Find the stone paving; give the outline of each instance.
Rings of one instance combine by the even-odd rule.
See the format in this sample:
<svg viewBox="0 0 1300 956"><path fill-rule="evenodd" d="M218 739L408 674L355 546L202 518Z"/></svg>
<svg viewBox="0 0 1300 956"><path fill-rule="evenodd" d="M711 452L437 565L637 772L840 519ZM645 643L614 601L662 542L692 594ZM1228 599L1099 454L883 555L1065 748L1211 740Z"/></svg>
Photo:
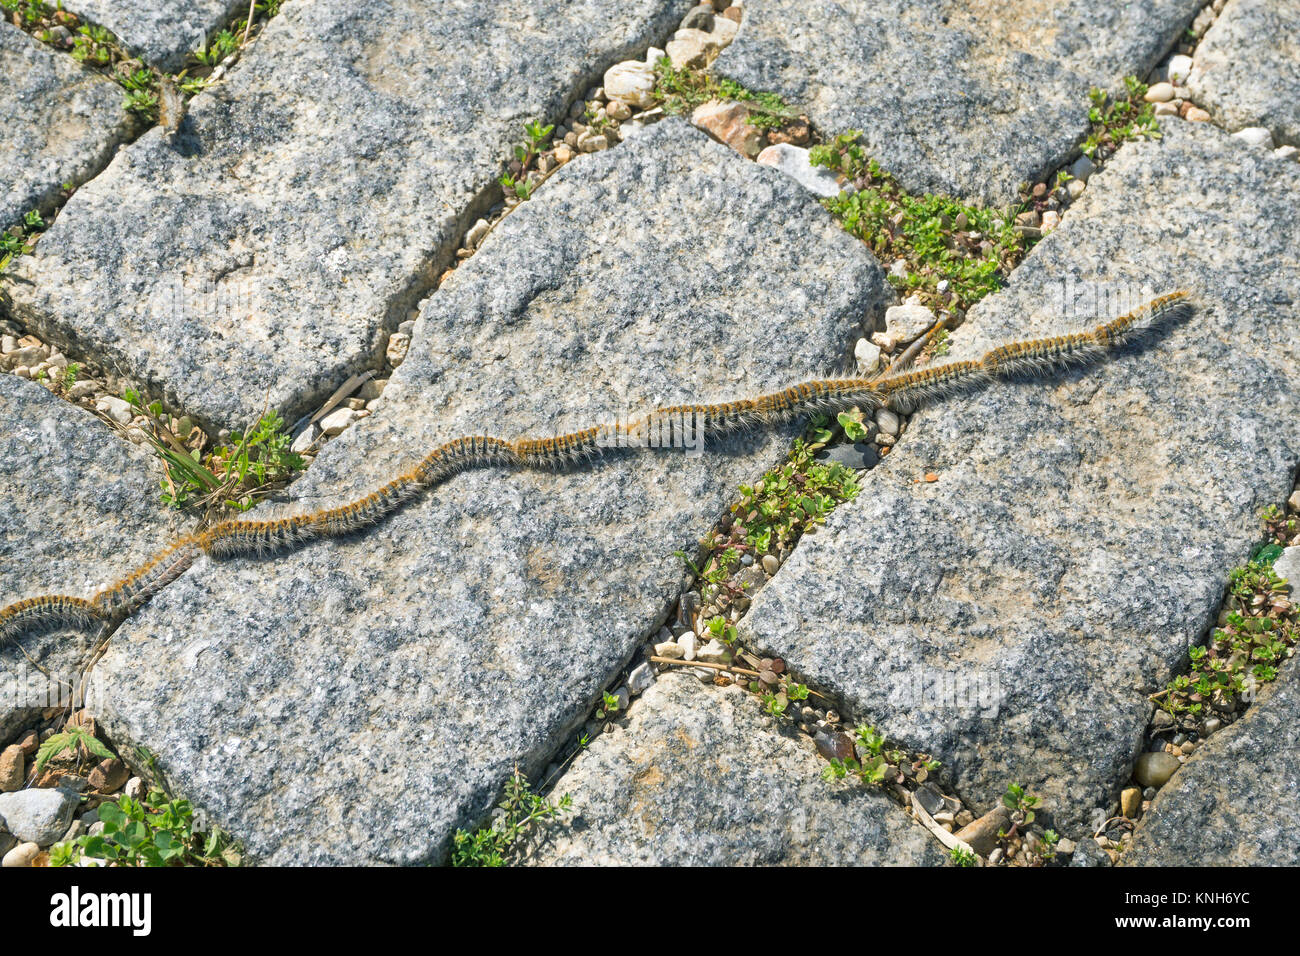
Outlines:
<svg viewBox="0 0 1300 956"><path fill-rule="evenodd" d="M132 123L120 107L122 91L112 83L79 67L70 57L59 55L9 24L0 22L0 121L5 146L0 155L0 230L15 224L31 209L49 213L64 183L78 185L104 168L114 149L128 134Z"/></svg>
<svg viewBox="0 0 1300 956"><path fill-rule="evenodd" d="M224 79L191 101L180 130L152 129L133 142L118 86L0 23L6 227L85 179L34 249L8 266L1 315L148 388L213 429L241 427L269 406L291 421L380 357L397 325L414 317L409 349L371 413L332 442L266 513L295 513L350 500L408 468L431 446L462 433L547 434L666 403L738 398L842 367L895 301L881 266L790 176L731 151L676 117L645 126L608 151L574 158L497 225L465 245L466 231L501 195L494 184L526 121L555 121L617 61L699 38L672 35L692 4L657 0L501 7L401 0L374 18L339 0L289 0ZM1000 341L1077 330L1176 287L1194 291L1196 316L1095 369L996 387L919 411L860 492L793 550L738 625L743 646L781 657L799 678L903 747L934 755L967 809L991 812L1012 780L1042 797L1061 835L1090 844L1075 859L1108 861L1086 837L1128 781L1159 690L1214 623L1229 570L1252 555L1261 508L1288 499L1300 460L1299 226L1300 166L1231 132L1263 126L1278 146L1296 141L1295 4L1227 0L1177 95L1211 110L1212 123L1162 117L1162 139L1125 143L1024 263L949 336L950 358L972 358ZM540 833L532 864L946 864L949 851L882 789L825 782L810 738L763 714L754 696L666 670L571 761L572 743L597 703L656 636L689 580L673 551L693 552L746 483L783 457L795 426L680 449L627 452L597 468L461 474L362 533L262 559L201 560L115 631L93 675L105 694L94 714L121 753L153 752L160 780L240 838L253 863L405 864L445 862L456 829L481 825L515 769L573 796L572 814ZM870 152L906 184L998 207L1075 156L1087 126L1087 91L1157 65L1202 7L1196 0L1117 5L759 0L734 10L714 73L784 97L826 136L858 126ZM0 605L49 589L87 597L182 530L159 505L152 457L35 383L0 375ZM1294 863L1294 665L1241 719L1202 746L1153 802L1129 852L1137 863ZM88 0L75 10L163 68L239 11L223 5ZM86 658L92 636L53 632L0 648L5 692L39 665L62 675ZM31 702L0 698L0 745L26 724ZM477 250L438 283L461 244Z"/></svg>
<svg viewBox="0 0 1300 956"><path fill-rule="evenodd" d="M179 70L184 64L189 51L204 49L213 34L234 16L248 13L248 0L78 0L64 6L82 18L109 30L120 39L128 51L150 64L167 71Z"/></svg>
<svg viewBox="0 0 1300 956"><path fill-rule="evenodd" d="M862 794L845 785L829 786L818 777L821 764L809 739L788 726L777 733L737 684L724 692L703 688L695 678L679 673L662 677L637 703L625 726L615 735L602 734L563 780L563 789L575 796L572 822L544 835L528 863L541 866L664 865L678 866L755 865L942 865L946 858L941 846L880 793Z"/></svg>
<svg viewBox="0 0 1300 956"><path fill-rule="evenodd" d="M410 0L386 6L384 16L360 17L351 1L288 2L226 82L192 101L184 126L173 136L156 127L118 154L109 168L70 200L34 255L14 263L13 310L35 330L110 360L210 427L243 428L269 404L291 420L318 405L356 369L383 355L386 339L428 290L481 206L524 122L558 113L621 55L644 48L688 8L679 0L606 1L579 8L564 2L497 9L474 3L428 5Z"/></svg>
<svg viewBox="0 0 1300 956"><path fill-rule="evenodd" d="M1123 299L1136 304L1156 291L1192 287L1200 305L1193 321L1094 370L991 389L920 412L898 449L874 472L872 492L839 509L756 599L743 627L758 646L874 717L886 733L941 757L965 796L991 806L1012 779L1044 795L1063 824L1077 827L1119 787L1151 712L1146 696L1162 686L1218 613L1226 570L1249 558L1261 509L1289 495L1300 448L1300 353L1293 288L1300 276L1290 252L1300 241L1294 222L1261 232L1243 191L1265 204L1285 205L1300 197L1300 169L1210 127L1179 122L1160 141L1130 144L1091 184L1083 199L1013 274L1011 287L984 300L952 338L954 359L972 358L1010 337L1056 334L1093 325Z"/></svg>
<svg viewBox="0 0 1300 956"><path fill-rule="evenodd" d="M85 598L155 552L180 530L179 522L157 507L158 476L146 452L118 439L91 415L57 398L41 386L9 374L0 374L0 495L0 593L5 603L48 592L54 581L61 592ZM0 740L8 737L21 723L29 709L46 704L29 698L46 694L49 683L42 668L57 682L70 682L89 645L83 635L55 633L35 636L0 647L0 673L6 685L0 699Z"/></svg>
<svg viewBox="0 0 1300 956"><path fill-rule="evenodd" d="M1295 838L1295 821L1300 810L1300 705L1300 682L1294 662L1278 682L1265 688L1246 716L1211 738L1188 762L1158 796L1138 830L1127 863L1140 866L1244 866L1300 866L1300 845Z"/></svg>
<svg viewBox="0 0 1300 956"><path fill-rule="evenodd" d="M777 91L802 107L822 130L861 129L870 153L912 190L950 193L996 207L1015 201L1019 184L1037 182L1068 159L1086 135L1089 87L1113 88L1124 74L1146 74L1179 35L1201 4L1196 0L1108 5L1083 0L973 4L957 0L853 0L832 4L811 4L796 0L773 0L749 6L736 41L719 55L715 69L753 89Z"/></svg>
<svg viewBox="0 0 1300 956"><path fill-rule="evenodd" d="M733 489L778 457L791 436L767 433L688 455L686 449L637 455L599 469L561 473L465 473L353 542L322 543L273 562L250 560L198 566L117 633L100 669L111 698L103 718L114 737L150 747L176 785L226 820L245 820L249 849L269 862L411 862L440 857L454 829L480 818L515 765L538 771L567 732L578 725L609 679L663 619L680 586L682 566L672 550L693 547L725 507ZM883 272L792 180L738 157L679 120L668 120L616 150L562 170L543 193L509 217L424 306L407 358L386 388L382 409L327 447L292 495L312 508L350 498L407 467L426 449L457 435L484 431L521 435L617 417L651 403L751 393L783 383L790 367L826 367L840 360L885 297ZM376 813L386 820L382 832L369 832ZM340 833L338 840L316 840L323 828ZM196 634L195 614L211 624Z"/></svg>
<svg viewBox="0 0 1300 956"><path fill-rule="evenodd" d="M1231 130L1261 126L1269 129L1278 145L1300 146L1300 105L1292 95L1277 95L1279 90L1300 89L1300 3L1295 0L1230 0L1199 46L1195 65L1187 80L1198 101L1216 112L1224 125Z"/></svg>

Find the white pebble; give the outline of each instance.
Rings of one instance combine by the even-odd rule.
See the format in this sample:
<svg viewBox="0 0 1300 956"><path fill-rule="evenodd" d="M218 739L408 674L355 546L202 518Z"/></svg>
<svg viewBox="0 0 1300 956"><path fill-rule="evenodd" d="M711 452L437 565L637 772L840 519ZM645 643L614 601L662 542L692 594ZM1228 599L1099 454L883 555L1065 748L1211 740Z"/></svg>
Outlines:
<svg viewBox="0 0 1300 956"><path fill-rule="evenodd" d="M870 372L878 366L880 359L881 351L879 347L866 338L860 338L855 346L854 353L859 370L863 372Z"/></svg>
<svg viewBox="0 0 1300 956"><path fill-rule="evenodd" d="M96 403L96 409L122 425L129 425L133 419L133 413L130 404L122 399L110 396L106 396Z"/></svg>
<svg viewBox="0 0 1300 956"><path fill-rule="evenodd" d="M651 60L647 63L632 61L624 61L613 66L605 72L603 85L606 95L611 98L620 100L630 105L642 108L648 108L654 105L655 72L652 65L655 61ZM658 53L662 56L662 51L651 50L650 53Z"/></svg>
<svg viewBox="0 0 1300 956"><path fill-rule="evenodd" d="M19 844L6 853L0 863L0 867L11 868L28 867L40 851L39 845L33 842Z"/></svg>
<svg viewBox="0 0 1300 956"><path fill-rule="evenodd" d="M309 450L321 435L321 430L317 424L311 424L298 435L291 444L291 451L296 454L301 454Z"/></svg>
<svg viewBox="0 0 1300 956"><path fill-rule="evenodd" d="M318 423L321 430L326 436L332 437L339 434L356 421L356 412L348 408L340 408L328 414Z"/></svg>
<svg viewBox="0 0 1300 956"><path fill-rule="evenodd" d="M756 163L773 167L791 178L813 194L822 197L834 197L839 195L842 190L837 175L827 168L812 165L809 158L809 150L789 144L775 144L764 149L757 155Z"/></svg>
<svg viewBox="0 0 1300 956"><path fill-rule="evenodd" d="M1270 149L1274 147L1272 136L1268 129L1261 127L1248 127L1232 134L1233 138L1238 139L1253 147L1262 147Z"/></svg>
<svg viewBox="0 0 1300 956"><path fill-rule="evenodd" d="M660 643L654 645L654 654L658 657L670 659L681 659L684 654L683 648L675 641L668 641Z"/></svg>
<svg viewBox="0 0 1300 956"><path fill-rule="evenodd" d="M875 420L877 425L881 432L893 436L897 436L901 427L901 421L898 415L890 409L881 408L876 410L875 415Z"/></svg>
<svg viewBox="0 0 1300 956"><path fill-rule="evenodd" d="M484 219L480 218L473 225L468 232L465 239L465 246L474 250L486 235L490 229L490 224Z"/></svg>
<svg viewBox="0 0 1300 956"><path fill-rule="evenodd" d="M695 661L698 644L697 636L692 632L686 632L679 637L676 642L682 653L683 659L687 661Z"/></svg>
<svg viewBox="0 0 1300 956"><path fill-rule="evenodd" d="M628 675L627 688L633 696L641 694L655 682L656 678L654 669L647 663L642 663L633 669Z"/></svg>
<svg viewBox="0 0 1300 956"><path fill-rule="evenodd" d="M1171 84L1180 85L1186 81L1192 66L1192 57L1180 54L1170 58L1166 73L1167 79Z"/></svg>
<svg viewBox="0 0 1300 956"><path fill-rule="evenodd" d="M699 659L703 662L710 663L725 663L725 658L730 656L729 649L719 641L715 639L711 639L703 648L699 649L698 654Z"/></svg>

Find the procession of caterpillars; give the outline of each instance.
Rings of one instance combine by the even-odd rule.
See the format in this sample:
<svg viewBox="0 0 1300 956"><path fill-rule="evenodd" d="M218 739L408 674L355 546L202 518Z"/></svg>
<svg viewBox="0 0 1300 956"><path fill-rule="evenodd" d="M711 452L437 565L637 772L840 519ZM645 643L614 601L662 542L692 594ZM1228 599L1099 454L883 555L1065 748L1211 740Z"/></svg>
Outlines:
<svg viewBox="0 0 1300 956"><path fill-rule="evenodd" d="M910 410L924 402L988 384L993 380L1094 362L1146 330L1183 321L1193 313L1189 293L1182 291L1164 296L1090 331L1007 344L989 351L980 360L955 362L891 376L808 381L770 394L725 403L663 407L638 420L615 425L600 425L556 437L510 441L486 436L461 437L435 448L415 467L362 498L342 506L274 520L228 520L179 539L123 579L89 599L66 596L42 596L19 601L0 610L0 641L34 629L69 628L86 630L125 618L185 571L204 553L214 559L263 555L288 549L312 540L339 537L372 525L410 499L466 469L497 466L534 469L555 469L598 459L610 448L627 444L657 421L690 414L707 435L718 435L785 422L810 413L836 412L849 408Z"/></svg>

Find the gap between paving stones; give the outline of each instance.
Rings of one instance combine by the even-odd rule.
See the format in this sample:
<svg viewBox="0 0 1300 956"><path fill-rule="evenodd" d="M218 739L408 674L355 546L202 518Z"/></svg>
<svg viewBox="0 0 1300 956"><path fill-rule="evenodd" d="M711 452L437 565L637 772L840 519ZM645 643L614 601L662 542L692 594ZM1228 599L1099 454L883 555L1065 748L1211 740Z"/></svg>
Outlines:
<svg viewBox="0 0 1300 956"><path fill-rule="evenodd" d="M1296 484L1284 505L1267 509L1264 514L1265 542L1245 567L1232 572L1217 619L1193 648L1188 667L1205 675L1212 692L1201 695L1185 674L1177 676L1164 689L1148 697L1157 707L1143 735L1143 751L1135 760L1128 785L1110 808L1097 808L1093 837L1112 862L1120 863L1159 792L1178 784L1183 764L1221 731L1247 718L1263 690L1296 678L1294 668L1284 669L1286 661L1295 656L1295 640L1300 627L1296 615L1296 582L1289 582L1289 600L1282 591L1263 586L1263 567L1271 567L1289 550L1300 555L1300 484ZM1243 641L1250 643L1252 634L1259 634L1240 668L1247 673L1240 687L1225 691L1217 685L1215 661L1228 664L1223 673L1231 675ZM1274 624L1262 632L1252 631L1251 624L1270 618ZM1279 673L1256 673L1258 666L1271 668ZM1211 645L1222 645L1204 654ZM1243 583L1249 590L1238 593ZM1272 647L1270 637L1281 645ZM1252 661L1264 662L1251 668Z"/></svg>

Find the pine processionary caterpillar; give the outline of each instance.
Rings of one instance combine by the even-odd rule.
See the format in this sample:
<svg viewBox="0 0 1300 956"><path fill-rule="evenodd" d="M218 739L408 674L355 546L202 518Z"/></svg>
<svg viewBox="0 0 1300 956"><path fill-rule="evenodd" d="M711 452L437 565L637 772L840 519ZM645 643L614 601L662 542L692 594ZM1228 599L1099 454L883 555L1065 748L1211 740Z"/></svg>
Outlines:
<svg viewBox="0 0 1300 956"><path fill-rule="evenodd" d="M597 459L608 449L645 434L648 430L689 416L707 433L717 435L783 422L811 413L834 412L848 407L909 409L921 403L985 385L999 377L1033 374L1095 361L1152 328L1185 320L1193 310L1188 292L1182 291L1164 296L1090 331L1010 343L989 351L978 361L960 361L872 379L853 378L813 380L755 398L714 404L665 406L632 423L595 426L560 436L512 441L486 436L456 438L431 451L416 467L356 501L311 513L272 520L229 520L174 542L136 570L90 600L66 596L40 596L17 601L0 610L0 642L30 630L63 627L85 630L98 623L133 612L188 569L201 553L214 559L271 554L317 539L344 536L374 524L417 495L465 469L498 466L549 470Z"/></svg>

